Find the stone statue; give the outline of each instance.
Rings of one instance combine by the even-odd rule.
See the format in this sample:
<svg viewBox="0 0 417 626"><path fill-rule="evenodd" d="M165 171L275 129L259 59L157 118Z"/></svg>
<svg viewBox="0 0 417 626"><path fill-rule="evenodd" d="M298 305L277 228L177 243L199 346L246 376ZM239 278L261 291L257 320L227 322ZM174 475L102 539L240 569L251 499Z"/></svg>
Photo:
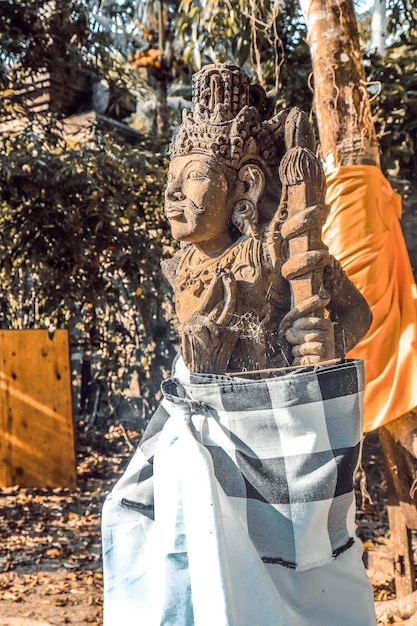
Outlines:
<svg viewBox="0 0 417 626"><path fill-rule="evenodd" d="M125 473L106 500L103 516L105 626L136 626L138 615L143 624L229 624L235 626L336 623L341 616L343 625L375 624L373 590L366 578L352 513L356 509L353 482L361 447L362 431L363 362L356 360L337 362L369 328L370 308L321 241L321 228L328 210L324 202L324 179L320 163L315 156L311 129L304 115L295 109L272 116L272 106L262 88L250 84L249 77L232 65L208 66L194 76L194 103L172 141L165 209L174 236L182 247L162 266L174 289L184 359L176 359L171 377L161 383L162 398Z"/></svg>
<svg viewBox="0 0 417 626"><path fill-rule="evenodd" d="M172 139L165 207L173 237L181 242L181 249L163 264L163 270L174 290L183 357L190 371L222 374L259 371L298 365L309 365L342 357L362 338L370 325L371 317L368 305L321 241L321 229L329 210L324 202L325 186L321 165L314 153L314 138L306 116L296 108L272 116L273 105L261 86L250 83L250 78L234 65L208 65L193 76L193 105L191 111L185 110L182 123Z"/></svg>

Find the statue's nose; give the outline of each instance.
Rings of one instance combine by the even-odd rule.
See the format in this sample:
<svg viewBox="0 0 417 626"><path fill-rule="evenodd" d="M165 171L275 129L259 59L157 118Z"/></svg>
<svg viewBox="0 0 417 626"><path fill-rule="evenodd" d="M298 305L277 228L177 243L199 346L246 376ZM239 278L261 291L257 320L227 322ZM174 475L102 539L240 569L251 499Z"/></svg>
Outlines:
<svg viewBox="0 0 417 626"><path fill-rule="evenodd" d="M168 188L167 191L167 198L171 201L180 201L185 199L185 196L181 190L174 188Z"/></svg>

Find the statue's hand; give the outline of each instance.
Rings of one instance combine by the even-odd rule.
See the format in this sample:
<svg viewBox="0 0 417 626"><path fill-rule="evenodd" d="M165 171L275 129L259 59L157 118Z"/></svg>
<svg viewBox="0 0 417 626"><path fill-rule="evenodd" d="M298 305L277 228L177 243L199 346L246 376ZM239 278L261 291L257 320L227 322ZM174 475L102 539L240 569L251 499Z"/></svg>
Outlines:
<svg viewBox="0 0 417 626"><path fill-rule="evenodd" d="M225 373L229 361L239 335L232 327L237 324L235 318L237 301L236 294L236 282L233 274L225 270L220 270L214 275L201 300L200 307L180 326L183 359L192 372L219 373Z"/></svg>
<svg viewBox="0 0 417 626"><path fill-rule="evenodd" d="M293 365L310 365L334 359L335 357L335 350L334 329L331 320L327 318L307 317L303 317L295 320L291 327L286 331L285 336L288 342L292 347L292 353L294 358Z"/></svg>

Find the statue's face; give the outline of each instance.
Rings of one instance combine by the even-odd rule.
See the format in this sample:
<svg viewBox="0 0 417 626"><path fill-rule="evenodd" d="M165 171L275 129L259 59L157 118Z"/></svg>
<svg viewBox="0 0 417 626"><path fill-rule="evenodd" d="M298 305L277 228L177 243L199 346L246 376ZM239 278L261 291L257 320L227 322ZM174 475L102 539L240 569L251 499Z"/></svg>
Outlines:
<svg viewBox="0 0 417 626"><path fill-rule="evenodd" d="M233 201L228 197L229 184L223 171L214 161L205 155L197 153L173 158L168 171L168 182L165 194L165 212L170 224L173 237L179 241L198 244L202 244L208 253L218 253L230 244L230 237L227 223L231 214Z"/></svg>

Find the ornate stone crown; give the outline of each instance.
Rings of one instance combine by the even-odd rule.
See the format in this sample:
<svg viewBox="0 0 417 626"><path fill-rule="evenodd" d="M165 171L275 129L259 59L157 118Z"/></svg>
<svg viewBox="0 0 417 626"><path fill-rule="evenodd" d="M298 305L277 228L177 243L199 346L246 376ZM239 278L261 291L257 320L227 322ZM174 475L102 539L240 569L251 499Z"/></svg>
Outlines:
<svg viewBox="0 0 417 626"><path fill-rule="evenodd" d="M192 91L192 111L184 110L182 123L173 136L170 151L171 158L194 152L210 155L218 161L237 170L248 159L259 159L265 164L272 166L278 163L282 154L283 120L279 114L269 120L271 105L264 90L259 84L250 84L250 78L237 67L231 64L207 65L193 76Z"/></svg>

